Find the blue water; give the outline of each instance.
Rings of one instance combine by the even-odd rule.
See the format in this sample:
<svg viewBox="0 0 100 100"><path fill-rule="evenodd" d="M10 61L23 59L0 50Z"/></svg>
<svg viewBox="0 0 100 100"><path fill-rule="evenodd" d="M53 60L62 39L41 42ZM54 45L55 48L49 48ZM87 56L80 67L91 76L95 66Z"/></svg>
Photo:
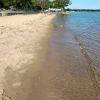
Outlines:
<svg viewBox="0 0 100 100"><path fill-rule="evenodd" d="M62 27L69 28L78 39L80 42L82 46L85 50L87 54L90 59L91 63L92 63L98 68L100 68L100 12L76 12L78 13L74 12L76 13L72 13L65 15L60 15L58 16L59 22L61 24L58 24Z"/></svg>

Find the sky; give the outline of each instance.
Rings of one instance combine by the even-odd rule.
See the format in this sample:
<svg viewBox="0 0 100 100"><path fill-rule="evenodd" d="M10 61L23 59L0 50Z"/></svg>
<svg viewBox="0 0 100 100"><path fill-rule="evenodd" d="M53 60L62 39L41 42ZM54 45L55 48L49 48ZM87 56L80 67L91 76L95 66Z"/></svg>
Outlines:
<svg viewBox="0 0 100 100"><path fill-rule="evenodd" d="M72 2L73 3L69 6L68 7L68 8L77 9L77 8L80 9L100 9L100 0L71 0Z"/></svg>

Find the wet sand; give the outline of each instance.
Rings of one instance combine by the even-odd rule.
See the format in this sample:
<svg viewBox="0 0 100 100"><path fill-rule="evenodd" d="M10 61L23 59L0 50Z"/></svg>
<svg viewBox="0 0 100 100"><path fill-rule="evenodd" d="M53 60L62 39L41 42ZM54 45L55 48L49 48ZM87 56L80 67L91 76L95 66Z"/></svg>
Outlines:
<svg viewBox="0 0 100 100"><path fill-rule="evenodd" d="M79 45L75 39L74 35L72 33L69 29L61 29L63 30L59 30L54 34L53 34L48 43L48 50L46 58L42 69L36 77L34 77L33 81L36 82L32 84L33 91L32 89L33 94L31 94L30 100L97 100L97 93L96 86L93 74L91 72L90 66L82 53Z"/></svg>
<svg viewBox="0 0 100 100"><path fill-rule="evenodd" d="M5 68L5 77L1 79L3 79L3 87L5 90L5 94L10 97L11 97L11 100L99 100L97 89L94 77L91 71L90 64L89 66L88 62L83 54L80 46L73 34L73 32L69 29L62 26L61 27L63 28L54 29L53 31L47 31L52 29L47 25L51 22L45 19L52 19L53 17L48 16L38 22L38 24L35 23L33 27L32 21L28 22L30 23L25 24L25 27L21 25L21 32L20 34L24 33L22 30L26 30L25 34L26 33L28 32L27 36L23 34L25 41L23 45L20 45L20 49L18 49L22 58L18 57L14 55L16 53L9 53L9 55L4 57L5 60L7 58L6 62L7 64ZM28 33L33 33L32 32L32 28L35 27L37 33L35 35L37 36ZM34 42L35 39L40 39L37 42ZM10 65L13 64L15 63L13 62L17 62L15 65ZM53 34L49 36L49 32L51 33ZM47 29L44 31L40 29ZM45 36L46 31L48 35ZM9 58L13 56L12 60ZM14 59L15 58L19 60L18 62L16 61L18 60ZM9 44L9 41L5 42ZM9 45L7 47L12 43L12 40ZM42 32L41 34L37 32ZM18 24L17 28L20 25ZM15 39L18 36L16 35ZM14 43L12 46L16 44L13 42ZM15 48L19 48L19 46ZM37 28L40 27L42 28Z"/></svg>

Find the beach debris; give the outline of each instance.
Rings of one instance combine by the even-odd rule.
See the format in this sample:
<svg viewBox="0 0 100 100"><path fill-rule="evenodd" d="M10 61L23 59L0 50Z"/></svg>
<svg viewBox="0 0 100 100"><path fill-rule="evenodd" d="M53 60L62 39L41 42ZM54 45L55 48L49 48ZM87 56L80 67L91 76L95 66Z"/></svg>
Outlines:
<svg viewBox="0 0 100 100"><path fill-rule="evenodd" d="M80 49L83 50L83 49L80 45Z"/></svg>
<svg viewBox="0 0 100 100"><path fill-rule="evenodd" d="M63 27L63 25L60 25L60 27Z"/></svg>
<svg viewBox="0 0 100 100"><path fill-rule="evenodd" d="M3 91L4 90L0 89L0 100L2 100L2 97Z"/></svg>
<svg viewBox="0 0 100 100"><path fill-rule="evenodd" d="M10 97L5 94L5 90L4 89L0 89L0 100L12 100L11 97Z"/></svg>

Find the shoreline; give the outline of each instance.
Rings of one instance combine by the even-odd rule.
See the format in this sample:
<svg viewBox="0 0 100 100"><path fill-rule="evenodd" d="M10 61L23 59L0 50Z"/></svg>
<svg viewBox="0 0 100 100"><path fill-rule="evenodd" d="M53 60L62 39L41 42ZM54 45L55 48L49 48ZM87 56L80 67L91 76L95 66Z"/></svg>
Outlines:
<svg viewBox="0 0 100 100"><path fill-rule="evenodd" d="M90 99L92 100L97 99L99 100L99 94L97 84L95 81L94 70L93 70L90 62L89 61L87 53L84 50L81 43L78 39L74 34L72 30L68 27L64 27L62 23L58 23L61 21L57 20L55 22L55 15L43 14L37 14L33 15L24 15L6 16L1 18L0 21L0 28L1 32L0 43L1 47L0 49L1 65L0 69L1 73L0 80L3 85L1 90L0 88L0 95L2 99L9 100L43 100L60 99L64 98L64 100L68 99L73 98L76 100L80 100L81 98L85 98L86 100ZM62 16L60 20L62 21Z"/></svg>
<svg viewBox="0 0 100 100"><path fill-rule="evenodd" d="M82 47L81 48L81 44L77 37L78 36L75 36L74 32L70 27L66 26L62 26L64 23L63 21L61 24L61 20L64 19L60 16L56 22L56 27L57 25L59 30L57 30L57 31L53 37L51 41L50 46L52 43L53 49L54 51L52 52L54 57L55 54L56 58L55 56L54 59L50 54L51 57L47 58L51 60L51 63L53 63L53 65L51 64L52 66L56 66L58 67L59 65L59 68L64 66L66 70L65 74L68 73L70 74L70 79L68 75L67 74L65 79L68 78L68 83L70 82L70 85L69 83L67 88L66 89L73 92L69 93L68 96L72 95L74 99L74 97L71 93L77 93L75 91L78 91L79 91L79 94L75 94L78 95L75 100L79 100L83 97L81 96L84 95L83 98L89 98L85 100L87 100L91 98L91 100L94 99L98 98L98 100L99 100L100 97L98 88L97 83L95 79L94 73L92 69L91 68L91 64L89 62L86 54L83 53L85 53ZM81 91L81 89L79 87L83 87L83 91ZM74 88L70 90L69 86ZM79 90L75 89L75 87L79 86L78 87L78 89ZM66 82L63 82L60 84L64 84ZM65 63L63 65L63 63L65 59ZM72 84L75 82L76 80L76 84ZM92 99L91 94L93 96L94 95L94 96ZM62 77L63 78L59 78L59 80L64 78ZM53 72L53 67L51 69ZM88 84L93 84L89 86ZM56 61L52 61L53 58L54 60ZM88 88L88 89L85 90L85 88ZM88 97L85 96L88 94ZM60 27L59 25L61 25L61 28ZM50 59L50 58L52 57L52 59ZM61 69L59 70L64 70L62 69ZM74 92L72 90L74 89ZM84 91L83 95L82 93ZM66 100L68 98L64 99ZM57 53L58 50L58 55ZM56 67L54 68L57 69ZM82 82L81 84L79 83ZM58 62L57 60L58 58ZM49 64L48 66L50 66ZM46 72L45 70L44 72ZM61 77L60 75L59 77ZM92 94L90 93L94 93ZM63 50L64 49L66 50ZM73 75L74 74L76 75ZM84 86L85 84L85 87Z"/></svg>

